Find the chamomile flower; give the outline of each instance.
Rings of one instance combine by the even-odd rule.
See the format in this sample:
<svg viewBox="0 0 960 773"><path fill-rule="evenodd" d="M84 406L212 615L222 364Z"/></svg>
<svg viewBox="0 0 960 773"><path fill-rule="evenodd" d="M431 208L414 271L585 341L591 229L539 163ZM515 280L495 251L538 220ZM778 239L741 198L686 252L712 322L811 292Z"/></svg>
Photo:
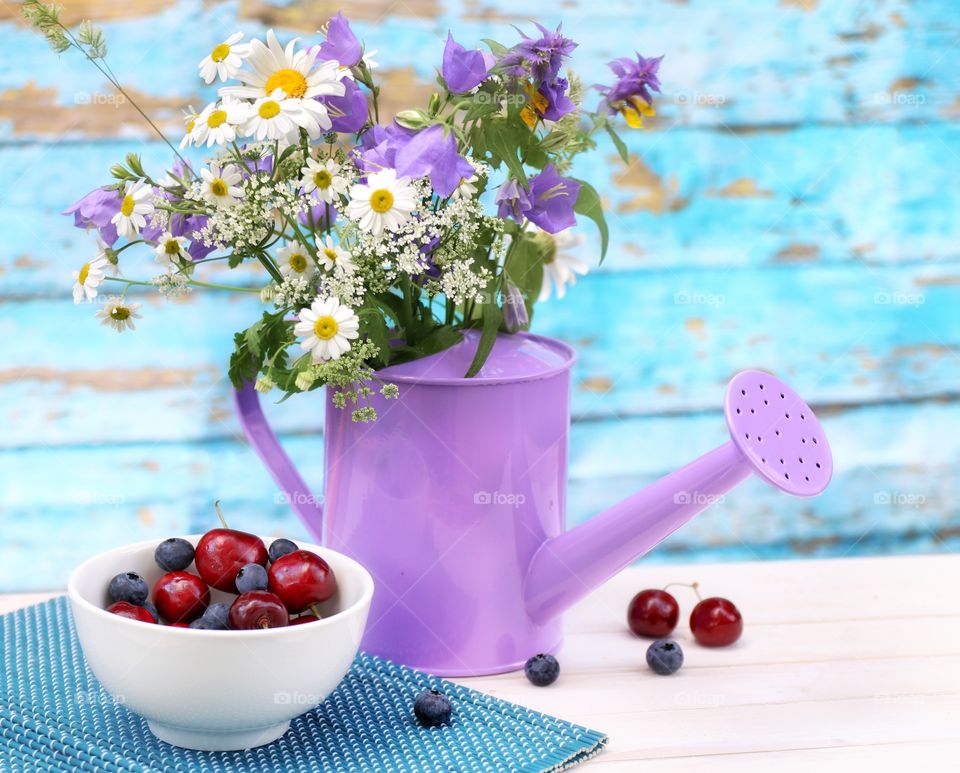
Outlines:
<svg viewBox="0 0 960 773"><path fill-rule="evenodd" d="M299 276L309 280L314 275L316 268L314 261L307 250L298 244L290 244L279 249L277 254L280 270L284 277L292 277Z"/></svg>
<svg viewBox="0 0 960 773"><path fill-rule="evenodd" d="M119 211L112 217L111 223L115 225L120 236L131 239L146 225L146 218L154 212L155 206L152 200L153 194L152 188L143 180L138 180L126 183L124 194Z"/></svg>
<svg viewBox="0 0 960 773"><path fill-rule="evenodd" d="M265 44L258 39L251 42L247 61L253 71L239 71L235 77L245 85L225 87L220 90L221 95L228 95L255 100L272 95L279 88L286 98L309 100L319 96L343 96L345 88L340 81L339 64L335 61L316 62L316 49L295 50L298 39L291 40L284 49L280 44L273 30L268 30Z"/></svg>
<svg viewBox="0 0 960 773"><path fill-rule="evenodd" d="M214 145L224 145L235 140L237 127L246 122L249 110L249 104L227 97L219 103L211 103L198 115L192 133L192 141L198 146L205 143L208 148Z"/></svg>
<svg viewBox="0 0 960 773"><path fill-rule="evenodd" d="M378 237L384 230L396 231L408 220L416 205L416 192L409 179L405 177L397 178L395 169L387 169L368 175L366 184L356 184L351 187L349 194L348 216L357 222L361 229Z"/></svg>
<svg viewBox="0 0 960 773"><path fill-rule="evenodd" d="M104 304L94 315L101 320L101 324L111 327L119 332L135 329L134 320L142 318L139 312L142 304L138 303L128 303L121 301L116 303L112 302Z"/></svg>
<svg viewBox="0 0 960 773"><path fill-rule="evenodd" d="M352 274L356 269L356 265L353 261L351 253L334 243L331 236L327 235L324 243L318 251L318 258L324 269L333 270L340 274Z"/></svg>
<svg viewBox="0 0 960 773"><path fill-rule="evenodd" d="M309 157L305 166L301 168L301 186L305 194L315 192L316 198L325 203L332 203L335 196L345 194L349 186L347 179L340 174L341 167L333 158L322 162Z"/></svg>
<svg viewBox="0 0 960 773"><path fill-rule="evenodd" d="M185 126L185 133L179 144L180 149L184 149L194 141L194 131L196 127L199 114L192 105L183 111L183 118Z"/></svg>
<svg viewBox="0 0 960 773"><path fill-rule="evenodd" d="M317 298L309 308L304 308L298 313L299 321L295 324L294 331L296 335L303 338L300 344L302 349L311 353L312 361L316 363L337 359L351 348L350 340L358 338L359 332L359 319L356 313L350 308L341 304L338 298Z"/></svg>
<svg viewBox="0 0 960 773"><path fill-rule="evenodd" d="M211 162L209 169L204 167L200 169L202 181L201 194L206 201L218 207L230 206L236 203L243 196L243 192L239 185L241 181L241 174L236 165L230 164L222 168L217 162Z"/></svg>
<svg viewBox="0 0 960 773"><path fill-rule="evenodd" d="M476 184L480 178L477 174L473 174L468 178L462 178L459 184L454 190L451 197L455 199L464 198L471 199L475 197L478 189Z"/></svg>
<svg viewBox="0 0 960 773"><path fill-rule="evenodd" d="M199 70L200 76L206 84L210 84L217 78L223 81L229 80L237 75L240 70L243 61L250 54L250 44L240 43L245 33L235 32L224 41L215 46L208 55L199 64Z"/></svg>
<svg viewBox="0 0 960 773"><path fill-rule="evenodd" d="M379 63L372 58L378 53L378 49L375 49L368 52L364 52L362 59L363 63L366 64L367 68L372 71L378 67Z"/></svg>
<svg viewBox="0 0 960 773"><path fill-rule="evenodd" d="M97 288L106 276L106 271L110 264L102 251L93 259L83 264L79 270L72 272L74 283L72 290L74 303L78 304L85 300L93 300L98 294Z"/></svg>
<svg viewBox="0 0 960 773"><path fill-rule="evenodd" d="M295 141L298 124L301 115L300 100L284 98L282 90L276 89L273 94L257 100L252 106L242 129L244 135L250 136L259 141L277 141L287 144Z"/></svg>
<svg viewBox="0 0 960 773"><path fill-rule="evenodd" d="M543 232L542 236L551 238L552 247L547 253L544 259L544 268L542 285L539 300L544 301L549 299L553 287L555 287L557 299L562 299L565 295L567 285L575 285L577 275L585 275L588 271L588 265L569 251L574 248L583 240L572 233L569 228L552 235Z"/></svg>
<svg viewBox="0 0 960 773"><path fill-rule="evenodd" d="M175 236L169 231L160 236L155 251L155 261L165 268L171 269L178 268L181 261L190 261L190 256L187 250L189 241L183 236Z"/></svg>

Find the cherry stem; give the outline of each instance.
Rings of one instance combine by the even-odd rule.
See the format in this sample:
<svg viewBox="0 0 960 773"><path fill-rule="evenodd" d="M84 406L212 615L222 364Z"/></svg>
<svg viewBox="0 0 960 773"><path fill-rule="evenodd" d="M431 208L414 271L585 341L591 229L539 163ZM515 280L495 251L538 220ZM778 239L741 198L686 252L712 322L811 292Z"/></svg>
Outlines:
<svg viewBox="0 0 960 773"><path fill-rule="evenodd" d="M663 589L665 591L671 587L679 586L692 588L697 597L698 601L702 601L702 597L699 591L699 581L694 581L693 583L689 583L675 582L667 584Z"/></svg>
<svg viewBox="0 0 960 773"><path fill-rule="evenodd" d="M229 529L229 527L222 512L220 505L220 500L215 500L214 506L220 521L225 529Z"/></svg>
<svg viewBox="0 0 960 773"><path fill-rule="evenodd" d="M257 622L257 626L262 629L267 629L271 627L269 619L266 617L261 617Z"/></svg>
<svg viewBox="0 0 960 773"><path fill-rule="evenodd" d="M309 608L317 618L318 620L323 618L322 617L322 616L318 609L316 604L311 604Z"/></svg>

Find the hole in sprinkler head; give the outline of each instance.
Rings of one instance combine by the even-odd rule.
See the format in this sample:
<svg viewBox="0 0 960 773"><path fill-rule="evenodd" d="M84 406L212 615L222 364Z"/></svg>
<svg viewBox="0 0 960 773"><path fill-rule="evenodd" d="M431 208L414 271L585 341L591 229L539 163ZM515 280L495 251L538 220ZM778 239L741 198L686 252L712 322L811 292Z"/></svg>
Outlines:
<svg viewBox="0 0 960 773"><path fill-rule="evenodd" d="M769 401L765 399L763 400L765 401L763 401L765 405L769 405Z"/></svg>
<svg viewBox="0 0 960 773"><path fill-rule="evenodd" d="M750 411L751 414L755 414L755 409L751 408Z"/></svg>
<svg viewBox="0 0 960 773"><path fill-rule="evenodd" d="M776 430L775 433L776 436L780 436L780 434L779 430Z"/></svg>
<svg viewBox="0 0 960 773"><path fill-rule="evenodd" d="M766 463L766 460L763 456L761 460L763 462L761 463Z"/></svg>
<svg viewBox="0 0 960 773"><path fill-rule="evenodd" d="M762 390L764 389L764 385L763 384L759 384L759 389Z"/></svg>
<svg viewBox="0 0 960 773"><path fill-rule="evenodd" d="M803 464L803 461L802 457L798 457L800 465L801 464Z"/></svg>
<svg viewBox="0 0 960 773"><path fill-rule="evenodd" d="M758 442L762 442L762 437L758 435L757 438L757 440Z"/></svg>
<svg viewBox="0 0 960 773"><path fill-rule="evenodd" d="M806 442L805 438L801 438L801 441L804 445Z"/></svg>
<svg viewBox="0 0 960 773"><path fill-rule="evenodd" d="M785 395L784 393L780 393L780 395L781 399L785 399Z"/></svg>
<svg viewBox="0 0 960 773"><path fill-rule="evenodd" d="M741 393L744 397L746 394L746 390L743 390L742 388Z"/></svg>
<svg viewBox="0 0 960 773"><path fill-rule="evenodd" d="M801 413L800 416L801 420L805 420L805 415Z"/></svg>
<svg viewBox="0 0 960 773"><path fill-rule="evenodd" d="M819 443L818 442L816 438L817 437L812 437L812 442L815 444Z"/></svg>
<svg viewBox="0 0 960 773"><path fill-rule="evenodd" d="M749 439L749 433L745 433L746 440L747 439Z"/></svg>
<svg viewBox="0 0 960 773"><path fill-rule="evenodd" d="M805 476L805 481L809 482L809 476Z"/></svg>
<svg viewBox="0 0 960 773"><path fill-rule="evenodd" d="M787 473L784 474L785 479L789 480L789 474Z"/></svg>
<svg viewBox="0 0 960 773"><path fill-rule="evenodd" d="M782 458L779 460L782 465L785 463L783 458Z"/></svg>
<svg viewBox="0 0 960 773"><path fill-rule="evenodd" d="M790 419L790 415L789 413L785 413L785 418L789 420Z"/></svg>
<svg viewBox="0 0 960 773"><path fill-rule="evenodd" d="M739 408L737 408L736 411L737 414L739 414L741 413L741 409Z"/></svg>
<svg viewBox="0 0 960 773"><path fill-rule="evenodd" d="M819 462L815 464L818 469L822 467L821 466Z"/></svg>

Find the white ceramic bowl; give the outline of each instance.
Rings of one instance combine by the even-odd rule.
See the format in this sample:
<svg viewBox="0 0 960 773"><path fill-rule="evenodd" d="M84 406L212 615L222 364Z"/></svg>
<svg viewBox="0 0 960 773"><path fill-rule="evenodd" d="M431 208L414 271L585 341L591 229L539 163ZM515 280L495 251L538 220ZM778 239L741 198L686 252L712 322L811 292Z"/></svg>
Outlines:
<svg viewBox="0 0 960 773"><path fill-rule="evenodd" d="M339 553L312 544L298 543L301 548L321 555L337 575L338 592L319 607L324 619L317 622L262 631L209 631L148 624L106 613L108 583L115 574L133 570L143 575L152 588L163 572L152 558L159 539L110 550L88 560L75 569L68 582L68 594L80 642L88 664L105 689L122 705L147 719L151 731L162 740L181 747L213 751L248 749L273 741L287 731L291 719L318 705L334 690L350 668L363 634L374 588L370 574L355 561ZM212 601L225 601L233 597L212 589ZM201 535L186 538L196 545Z"/></svg>

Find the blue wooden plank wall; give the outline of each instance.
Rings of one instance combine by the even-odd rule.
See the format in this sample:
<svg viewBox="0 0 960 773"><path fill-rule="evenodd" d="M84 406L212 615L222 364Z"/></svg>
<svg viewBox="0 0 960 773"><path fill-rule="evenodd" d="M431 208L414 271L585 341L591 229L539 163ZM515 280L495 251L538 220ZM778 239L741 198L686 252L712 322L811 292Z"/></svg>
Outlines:
<svg viewBox="0 0 960 773"><path fill-rule="evenodd" d="M669 540L646 560L701 560L953 550L960 546L960 313L960 67L960 17L954 0L833 0L624 0L542 3L520 0L359 0L344 8L377 56L391 109L427 94L448 27L465 43L512 36L511 23L559 23L580 42L574 67L589 84L606 79L605 61L632 51L666 55L659 115L648 132L628 134L633 163L625 171L606 145L578 171L601 188L610 209L614 243L606 265L581 281L564 302L548 302L537 315L538 330L577 345L569 516L576 523L718 443L725 437L719 408L725 381L740 368L763 367L785 375L822 412L836 455L835 483L821 499L792 501L752 481ZM222 497L235 525L297 537L302 530L239 435L223 373L232 334L257 314L255 301L207 294L170 304L148 296L137 334L119 336L90 320L91 309L69 299L70 272L90 254L92 241L56 213L106 177L109 165L130 149L158 168L169 156L88 66L69 54L59 59L17 21L15 3L0 4L0 518L0 591L60 587L70 567L91 552L133 539L202 530L213 524L210 501ZM177 133L181 105L206 103L195 72L198 59L231 30L309 35L338 8L336 1L232 0L225 2L86 0L66 3L68 18L95 17L106 27L114 68L163 124ZM320 400L309 397L270 409L294 456L319 487L322 463ZM595 255L594 235L585 227L584 256Z"/></svg>

